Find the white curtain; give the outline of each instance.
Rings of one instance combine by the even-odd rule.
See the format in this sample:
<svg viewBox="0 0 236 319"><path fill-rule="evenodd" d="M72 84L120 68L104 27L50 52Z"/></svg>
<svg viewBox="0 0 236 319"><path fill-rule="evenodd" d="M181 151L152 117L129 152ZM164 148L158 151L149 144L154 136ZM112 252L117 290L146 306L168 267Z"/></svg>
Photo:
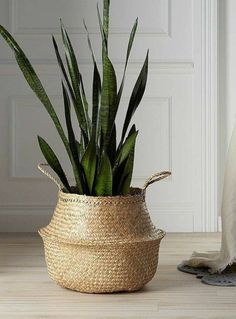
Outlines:
<svg viewBox="0 0 236 319"><path fill-rule="evenodd" d="M183 262L183 264L195 267L199 267L204 266L209 267L211 272L219 272L223 271L226 267L236 261L236 125L235 125L231 139L227 157L224 180L223 194L221 215L222 219L222 234L221 249L219 252L199 253L194 252L189 260Z"/></svg>

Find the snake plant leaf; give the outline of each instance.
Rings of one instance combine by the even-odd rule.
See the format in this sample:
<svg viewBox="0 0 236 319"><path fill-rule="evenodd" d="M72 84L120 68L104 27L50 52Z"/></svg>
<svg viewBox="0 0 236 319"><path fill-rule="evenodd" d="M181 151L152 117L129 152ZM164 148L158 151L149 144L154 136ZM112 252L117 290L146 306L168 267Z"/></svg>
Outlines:
<svg viewBox="0 0 236 319"><path fill-rule="evenodd" d="M84 87L82 74L80 72L80 86L81 94L83 105L85 111L85 115L87 124L87 128L89 133L89 136L91 136L91 125L92 127L91 123L88 113L88 102L86 96L85 89Z"/></svg>
<svg viewBox="0 0 236 319"><path fill-rule="evenodd" d="M128 109L126 115L122 133L121 143L124 140L128 127L130 123L131 119L140 103L144 94L146 86L148 73L148 61L149 51L148 51L142 68L134 87L129 103Z"/></svg>
<svg viewBox="0 0 236 319"><path fill-rule="evenodd" d="M105 55L108 55L108 44L109 26L109 14L110 0L104 0L103 3L103 23L102 21L100 12L98 4L97 5L97 11L100 29L101 34L102 38L102 52L103 62L104 60Z"/></svg>
<svg viewBox="0 0 236 319"><path fill-rule="evenodd" d="M75 94L76 102L75 106L75 110L81 130L84 136L85 136L86 142L89 140L89 129L87 121L86 109L84 109L84 107L81 96L80 89L80 74L78 65L76 57L69 37L66 30L65 29L63 24L61 20L61 32L64 45L67 64L70 76L73 89Z"/></svg>
<svg viewBox="0 0 236 319"><path fill-rule="evenodd" d="M84 26L87 33L87 39L89 48L91 52L92 57L94 66L93 77L93 94L92 101L93 99L92 116L92 136L95 135L96 137L96 142L98 145L99 135L98 131L99 129L99 109L101 93L101 79L99 71L97 65L95 57L92 46L88 29L84 19Z"/></svg>
<svg viewBox="0 0 236 319"><path fill-rule="evenodd" d="M96 145L95 137L96 136L92 137L82 158L81 162L85 175L87 183L89 189L90 195L92 195L96 171L97 166L97 162Z"/></svg>
<svg viewBox="0 0 236 319"><path fill-rule="evenodd" d="M76 145L76 141L72 125L71 118L71 109L69 96L67 92L63 82L62 81L62 85L64 104L64 110L68 135L69 143L71 150L72 155L76 163L79 161L79 157L78 150Z"/></svg>
<svg viewBox="0 0 236 319"><path fill-rule="evenodd" d="M61 20L61 33L65 50L65 54L68 68L70 74L72 85L76 93L79 93L79 89L78 84L80 79L79 74L79 69L77 61L72 44L71 43L69 36Z"/></svg>
<svg viewBox="0 0 236 319"><path fill-rule="evenodd" d="M59 51L58 46L54 37L55 36L52 36L53 42L54 47L58 63L62 72L62 73L68 89L70 93L71 98L73 102L73 104L76 110L78 104L72 87L69 79L65 68L61 57ZM85 115L88 114L88 105L85 94L83 84L82 85L82 98L85 111ZM82 82L82 77L80 73L80 79ZM89 123L89 119L87 117L86 121Z"/></svg>
<svg viewBox="0 0 236 319"><path fill-rule="evenodd" d="M38 136L38 142L41 150L46 160L49 165L59 177L63 185L67 192L70 192L70 188L69 183L65 174L57 157L54 152L49 145L42 137Z"/></svg>
<svg viewBox="0 0 236 319"><path fill-rule="evenodd" d="M101 128L101 133L102 137L101 139L103 142L102 149L106 150L111 136L114 122L110 121L111 115L115 106L115 104L117 93L117 83L115 71L113 66L108 56L108 44L109 22L109 10L110 0L104 0L103 19L103 25L102 22L99 8L97 5L98 16L101 33L102 37L103 59L103 76L101 98L100 118Z"/></svg>
<svg viewBox="0 0 236 319"><path fill-rule="evenodd" d="M86 111L87 114L88 110L88 104L86 96L85 89L84 87L82 74L80 72L79 76L80 78L79 85L80 83L81 93L82 99L85 111Z"/></svg>
<svg viewBox="0 0 236 319"><path fill-rule="evenodd" d="M58 48L58 46L54 37L55 36L52 36L53 42L54 47L58 63L60 67L65 81L67 85L68 89L70 93L71 98L73 102L75 109L77 109L77 103L74 92L69 79L65 68L61 57ZM82 87L83 91L83 95L82 95L85 107L85 109L88 109L88 105L84 91L84 87ZM82 77L80 73L80 79L82 82ZM87 122L89 122L89 119L87 119Z"/></svg>
<svg viewBox="0 0 236 319"><path fill-rule="evenodd" d="M54 123L61 138L67 149L68 149L68 143L62 127L59 120L57 115L43 87L41 82L32 66L22 50L18 44L7 30L2 26L0 26L0 33L14 52L16 60L26 80L31 88L42 103L46 109Z"/></svg>
<svg viewBox="0 0 236 319"><path fill-rule="evenodd" d="M103 27L105 36L107 41L108 41L109 27L109 14L110 4L110 0L104 0L103 5Z"/></svg>
<svg viewBox="0 0 236 319"><path fill-rule="evenodd" d="M127 160L124 171L124 174L127 173L126 177L122 178L122 185L119 192L123 195L127 195L130 191L130 189L133 173L134 163L135 145Z"/></svg>
<svg viewBox="0 0 236 319"><path fill-rule="evenodd" d="M105 53L108 54L108 40L103 26L100 12L98 4L97 5L97 11L99 23L100 29L102 40L102 50L103 60L104 58Z"/></svg>
<svg viewBox="0 0 236 319"><path fill-rule="evenodd" d="M119 166L129 155L133 148L135 144L138 133L138 131L133 131L130 136L127 137L119 152L117 158L117 162Z"/></svg>
<svg viewBox="0 0 236 319"><path fill-rule="evenodd" d="M83 156L85 151L83 145L83 144L76 140L76 144L77 152L79 156L79 160L80 162Z"/></svg>
<svg viewBox="0 0 236 319"><path fill-rule="evenodd" d="M112 186L113 182L112 169L110 161L108 156L104 150L102 153L100 166L97 177L95 183L96 183L95 188L95 192L97 196L111 196L112 194Z"/></svg>
<svg viewBox="0 0 236 319"><path fill-rule="evenodd" d="M100 119L103 138L103 142L104 142L103 148L106 149L107 145L108 145L110 136L112 131L111 130L113 125L114 124L110 122L110 113L112 108L114 108L117 94L117 83L115 71L113 66L110 60L106 54L105 54L104 58L103 67L103 77L101 97Z"/></svg>
<svg viewBox="0 0 236 319"><path fill-rule="evenodd" d="M131 31L131 33L129 39L127 51L126 57L125 68L127 67L128 62L130 54L133 44L135 36L137 30L138 22L138 18L136 18L135 22Z"/></svg>
<svg viewBox="0 0 236 319"><path fill-rule="evenodd" d="M95 57L93 50L92 45L90 38L89 32L86 24L85 19L83 19L83 22L85 30L87 34L87 38L88 46L90 50L94 64L96 62Z"/></svg>
<svg viewBox="0 0 236 319"><path fill-rule="evenodd" d="M72 100L75 101L75 98L73 90L64 65L59 51L57 43L54 36L52 36L53 44L57 59L59 67L60 67L61 71L67 86L71 96Z"/></svg>
<svg viewBox="0 0 236 319"><path fill-rule="evenodd" d="M93 82L93 94L92 101L93 99L92 118L92 135L95 135L97 143L98 143L99 138L99 134L100 120L99 115L100 107L99 109L100 104L101 94L101 80L98 68L96 62L94 63Z"/></svg>
<svg viewBox="0 0 236 319"><path fill-rule="evenodd" d="M133 150L135 146L136 140L138 133L138 131L136 131L135 126L133 126L130 131L130 133L126 139L125 143L124 143L119 150L119 147L117 152L118 152L115 162L113 166L113 172L114 180L120 180L121 176L123 176L124 164L125 160L126 161L130 154L132 154ZM115 184L114 185L115 189L116 187L121 184L119 182Z"/></svg>
<svg viewBox="0 0 236 319"><path fill-rule="evenodd" d="M134 145L129 154L126 160L122 162L114 173L114 180L116 180L116 184L114 181L113 185L113 188L114 194L120 194L124 195L128 194L129 191L133 173L134 159L134 157L135 145ZM128 136L129 137L136 132L136 127L137 126L133 125L130 130Z"/></svg>
<svg viewBox="0 0 236 319"><path fill-rule="evenodd" d="M83 185L83 172L82 167L79 161L81 155L80 155L79 151L80 151L77 146L77 141L76 141L73 129L71 118L71 109L69 96L63 82L62 83L63 95L66 124L68 133L69 144L73 160L75 164L73 167L77 187L80 189L85 189L86 185Z"/></svg>
<svg viewBox="0 0 236 319"><path fill-rule="evenodd" d="M118 92L115 104L115 106L111 111L110 118L110 122L114 124L117 112L120 102L123 91L125 80L126 71L133 43L137 28L138 24L138 18L137 18L132 29L129 40L128 45L126 57L125 65L122 79Z"/></svg>
<svg viewBox="0 0 236 319"><path fill-rule="evenodd" d="M121 195L127 195L129 192L132 179L134 163L134 155L135 145L134 147L126 160L122 174L120 177L119 187L118 188L117 193Z"/></svg>
<svg viewBox="0 0 236 319"><path fill-rule="evenodd" d="M108 155L112 166L114 165L116 157L116 138L117 136L116 125L114 124L111 135L109 143L107 149L107 153Z"/></svg>
<svg viewBox="0 0 236 319"><path fill-rule="evenodd" d="M129 193L132 179L134 164L135 147L135 143L133 147L131 150L127 159L126 160L120 180L118 191L119 194L125 195ZM128 137L135 133L136 131L136 127L137 126L133 125L130 130L128 136Z"/></svg>

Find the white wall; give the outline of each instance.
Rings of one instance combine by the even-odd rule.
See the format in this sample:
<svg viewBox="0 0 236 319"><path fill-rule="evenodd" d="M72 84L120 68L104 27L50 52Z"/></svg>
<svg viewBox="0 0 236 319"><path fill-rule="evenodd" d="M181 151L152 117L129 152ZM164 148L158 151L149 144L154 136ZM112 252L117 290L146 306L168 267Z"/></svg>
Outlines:
<svg viewBox="0 0 236 319"><path fill-rule="evenodd" d="M137 15L140 17L140 26L131 59L123 102L124 110L127 105L127 100L144 58L146 49L150 47L150 73L146 94L135 120L140 130L133 185L142 185L147 177L155 172L168 169L173 172L172 178L150 187L147 200L153 220L159 226L168 231L213 231L217 229L217 107L217 94L216 90L217 78L217 0L211 0L116 0L112 0L111 16L112 22L111 47L110 52L119 77L122 73L128 34ZM34 231L49 221L56 199L56 188L37 172L36 165L42 158L36 142L36 134L46 137L64 159L64 154L61 150L59 139L43 108L26 85L5 43L1 39L0 46L0 231ZM56 65L50 35L53 31L58 39L58 18L62 17L70 32L81 62L81 68L89 91L91 84L91 62L86 44L86 37L82 27L82 18L86 17L96 52L99 47L98 23L96 17L96 1L76 0L0 0L0 20L13 34L21 44L35 66L58 112L62 113L61 92L59 83L60 73ZM122 111L118 118L122 119Z"/></svg>

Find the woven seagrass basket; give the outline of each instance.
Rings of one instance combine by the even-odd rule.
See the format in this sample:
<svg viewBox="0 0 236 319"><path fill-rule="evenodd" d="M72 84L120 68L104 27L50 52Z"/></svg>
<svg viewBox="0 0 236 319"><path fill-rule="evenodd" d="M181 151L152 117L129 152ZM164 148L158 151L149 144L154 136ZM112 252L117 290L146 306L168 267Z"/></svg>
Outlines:
<svg viewBox="0 0 236 319"><path fill-rule="evenodd" d="M165 235L164 231L156 229L152 223L145 202L145 190L151 183L169 176L171 172L163 172L152 176L145 184L143 188L132 188L128 196L96 197L64 193L59 184L50 174L43 169L44 164L40 164L38 168L59 186L58 201L51 221L48 226L40 229L39 233L43 240L45 249L45 257L50 277L59 285L77 291L89 293L106 293L122 291L134 291L140 289L153 278L157 268L160 241Z"/></svg>

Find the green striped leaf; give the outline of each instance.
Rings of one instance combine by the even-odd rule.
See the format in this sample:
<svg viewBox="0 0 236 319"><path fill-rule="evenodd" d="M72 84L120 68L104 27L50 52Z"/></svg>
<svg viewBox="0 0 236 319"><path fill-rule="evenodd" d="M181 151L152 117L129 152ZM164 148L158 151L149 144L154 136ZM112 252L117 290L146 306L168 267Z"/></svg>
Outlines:
<svg viewBox="0 0 236 319"><path fill-rule="evenodd" d="M64 26L61 20L61 32L64 45L67 64L71 80L71 81L75 96L75 110L78 120L80 127L85 138L87 144L89 137L89 127L88 127L86 110L84 107L81 96L80 89L80 74L78 65L74 50L69 37L66 30L65 30Z"/></svg>
<svg viewBox="0 0 236 319"><path fill-rule="evenodd" d="M116 125L114 125L112 131L109 143L107 149L107 153L108 155L112 166L114 165L116 157L116 133L117 135L116 129Z"/></svg>
<svg viewBox="0 0 236 319"><path fill-rule="evenodd" d="M31 88L42 103L46 109L54 123L55 126L63 142L68 150L68 143L62 127L59 120L57 115L52 105L50 100L43 87L41 82L32 66L29 61L20 47L7 30L2 26L0 26L0 33L14 52L16 60L26 80Z"/></svg>
<svg viewBox="0 0 236 319"><path fill-rule="evenodd" d="M98 145L99 139L99 128L100 124L99 119L99 111L101 92L101 80L99 72L95 58L93 51L88 29L84 19L84 26L87 33L87 38L89 49L90 49L94 65L93 78L93 95L92 100L93 98L92 118L92 136L96 135L96 142Z"/></svg>
<svg viewBox="0 0 236 319"><path fill-rule="evenodd" d="M111 137L113 127L114 123L110 121L111 116L114 112L114 108L116 107L115 103L117 95L117 83L115 71L113 66L108 56L108 45L109 23L109 12L110 0L104 0L103 5L104 3L103 12L103 25L102 23L101 16L99 11L99 7L97 5L98 16L101 34L102 38L102 42L103 70L103 76L101 98L100 121L101 129L101 133L102 149L106 151L107 150L107 146Z"/></svg>
<svg viewBox="0 0 236 319"><path fill-rule="evenodd" d="M133 43L137 29L138 23L138 18L136 18L136 19L130 34L128 45L126 56L125 69L127 66L130 54L133 44Z"/></svg>
<svg viewBox="0 0 236 319"><path fill-rule="evenodd" d="M69 96L63 83L62 81L63 96L64 102L65 117L68 135L70 148L73 159L76 165L74 167L74 172L76 183L78 189L85 189L85 185L83 185L83 172L82 167L79 161L80 154L79 153L79 149L78 149L74 133L71 118L71 109Z"/></svg>
<svg viewBox="0 0 236 319"><path fill-rule="evenodd" d="M109 27L109 14L110 4L110 0L104 0L103 3L103 27L105 36L107 41L108 41Z"/></svg>
<svg viewBox="0 0 236 319"><path fill-rule="evenodd" d="M144 94L146 86L148 73L148 58L149 52L147 52L146 58L138 78L136 82L130 99L128 108L125 119L124 126L123 126L121 142L122 143L124 139L131 120L131 119L140 103Z"/></svg>
<svg viewBox="0 0 236 319"><path fill-rule="evenodd" d="M116 193L117 194L125 196L126 195L130 192L130 188L131 184L133 171L134 161L134 152L132 152L121 167L120 166L119 173L119 184L117 188Z"/></svg>
<svg viewBox="0 0 236 319"><path fill-rule="evenodd" d="M85 89L84 87L82 74L80 72L80 88L82 100L84 111L85 109L85 114L87 126L87 131L88 129L89 136L91 136L91 123L88 113L88 102L86 96Z"/></svg>
<svg viewBox="0 0 236 319"><path fill-rule="evenodd" d="M61 71L67 86L70 93L70 95L73 101L75 101L75 98L73 90L64 65L60 54L59 51L57 43L53 35L52 37L54 48L56 55L59 67L60 67Z"/></svg>
<svg viewBox="0 0 236 319"><path fill-rule="evenodd" d="M116 183L113 183L113 186L114 194L120 194L125 195L129 193L130 187L131 182L133 173L134 161L135 143L132 149L131 149L127 158L119 165L117 169L114 173L115 175ZM136 132L136 127L137 126L133 125L130 130L128 136L129 137Z"/></svg>
<svg viewBox="0 0 236 319"><path fill-rule="evenodd" d="M89 143L85 152L82 158L82 159L81 163L84 171L87 183L89 190L90 195L92 195L93 191L94 182L97 165L96 142L95 144L95 138L92 138Z"/></svg>
<svg viewBox="0 0 236 319"><path fill-rule="evenodd" d="M115 107L115 103L117 94L117 84L115 71L113 66L110 60L106 54L105 55L103 65L103 78L101 98L101 102L100 119L103 138L103 144L104 142L103 148L106 150L112 131L112 126L113 126L110 122L110 114L111 110Z"/></svg>
<svg viewBox="0 0 236 319"><path fill-rule="evenodd" d="M100 166L97 178L96 179L95 192L97 196L112 196L112 183L113 185L112 169L111 164L109 158L104 150L102 153Z"/></svg>
<svg viewBox="0 0 236 319"><path fill-rule="evenodd" d="M134 161L135 145L134 146L129 155L125 163L124 168L124 169L120 178L120 182L118 190L118 193L122 195L126 195L130 192L130 188L132 179L134 165Z"/></svg>
<svg viewBox="0 0 236 319"><path fill-rule="evenodd" d="M100 12L98 4L97 5L97 11L99 23L101 36L102 38L102 51L103 59L105 53L108 54L108 43L107 38L103 25Z"/></svg>
<svg viewBox="0 0 236 319"><path fill-rule="evenodd" d="M138 131L133 131L130 136L128 136L126 140L122 146L118 154L117 159L117 164L119 165L125 160L126 160L133 148L135 144L138 133Z"/></svg>
<svg viewBox="0 0 236 319"><path fill-rule="evenodd" d="M85 30L87 34L87 40L90 51L92 56L93 62L97 62L95 60L95 56L93 51L92 44L90 38L89 32L86 24L85 19L83 19L83 22Z"/></svg>
<svg viewBox="0 0 236 319"><path fill-rule="evenodd" d="M110 113L110 121L111 125L114 125L116 116L120 102L123 91L125 80L126 71L129 59L129 58L133 43L137 28L138 22L138 18L137 18L132 29L130 36L127 50L126 59L123 75L122 79L118 92L115 104Z"/></svg>
<svg viewBox="0 0 236 319"><path fill-rule="evenodd" d="M68 94L64 85L62 81L62 86L64 103L64 107L66 123L68 135L69 143L71 150L71 152L76 163L77 161L78 163L79 158L77 149L75 137L72 125L71 118L71 111L70 100Z"/></svg>
<svg viewBox="0 0 236 319"><path fill-rule="evenodd" d="M49 165L58 176L64 187L67 192L71 192L70 187L67 178L65 174L57 157L54 152L49 145L42 137L38 136L38 140L40 148L46 160Z"/></svg>
<svg viewBox="0 0 236 319"><path fill-rule="evenodd" d="M97 66L96 62L94 63L93 82L93 100L92 119L92 135L95 135L97 144L98 144L99 140L99 136L100 120L99 115L100 109L101 89L101 80L99 72Z"/></svg>

